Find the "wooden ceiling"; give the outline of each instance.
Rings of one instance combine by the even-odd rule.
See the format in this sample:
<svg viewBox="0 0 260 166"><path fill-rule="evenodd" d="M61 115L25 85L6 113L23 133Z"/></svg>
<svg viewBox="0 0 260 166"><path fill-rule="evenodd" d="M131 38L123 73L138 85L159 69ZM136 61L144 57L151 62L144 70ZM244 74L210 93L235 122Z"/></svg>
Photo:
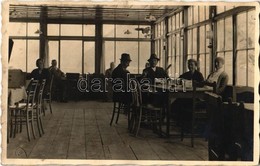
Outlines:
<svg viewBox="0 0 260 166"><path fill-rule="evenodd" d="M168 13L170 13L179 8L178 6L148 6L150 5L142 6L138 6L134 5L130 6L116 5L99 5L77 6L46 6L48 5L42 6L18 5L10 5L9 14L10 18L10 22L14 21L25 22L39 22L41 16L45 16L47 21L51 23L83 23L94 22L99 19L104 22L130 22L128 23L135 22L148 22L144 17L151 15L158 19L164 16Z"/></svg>

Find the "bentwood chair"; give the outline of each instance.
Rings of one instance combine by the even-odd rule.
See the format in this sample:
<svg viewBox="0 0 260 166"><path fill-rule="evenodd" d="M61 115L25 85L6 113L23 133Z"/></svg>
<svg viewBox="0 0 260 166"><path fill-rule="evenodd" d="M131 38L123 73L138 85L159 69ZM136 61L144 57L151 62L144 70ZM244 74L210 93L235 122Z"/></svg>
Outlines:
<svg viewBox="0 0 260 166"><path fill-rule="evenodd" d="M151 125L154 132L158 132L157 133L160 137L162 133L162 118L163 108L159 106L156 106L151 103L143 103L142 96L141 88L139 83L134 81L132 84L134 87L132 93L132 113L130 126L131 124L132 128L131 126L131 132L134 133L135 136L139 136L138 135L140 129L141 123Z"/></svg>
<svg viewBox="0 0 260 166"><path fill-rule="evenodd" d="M208 139L208 148L209 160L222 160L224 157L224 147L222 143L224 138L223 131L224 128L222 114L222 97L216 94L210 92L206 92L206 105L208 116L208 122L205 134Z"/></svg>
<svg viewBox="0 0 260 166"><path fill-rule="evenodd" d="M44 132L42 122L43 109L42 108L42 102L44 89L46 82L46 80L42 80L37 91L37 95L36 93L37 99L36 104L34 106L34 119L36 120L39 134L40 138Z"/></svg>
<svg viewBox="0 0 260 166"><path fill-rule="evenodd" d="M54 77L52 74L50 81L49 87L46 86L48 89L43 91L43 101L42 105L43 115L45 115L45 103L48 103L51 115L52 113L52 104L51 106L52 100L52 89ZM44 93L45 91L47 92L45 93Z"/></svg>
<svg viewBox="0 0 260 166"><path fill-rule="evenodd" d="M28 141L30 141L30 128L31 128L34 139L35 139L34 120L33 116L33 112L35 107L35 97L36 91L38 84L38 80L32 80L28 88L27 97L27 99L25 103L17 103L16 106L10 106L9 109L11 113L10 122L10 137L15 136L18 129L18 125L20 125L20 133L22 130L22 125L26 125L27 131Z"/></svg>

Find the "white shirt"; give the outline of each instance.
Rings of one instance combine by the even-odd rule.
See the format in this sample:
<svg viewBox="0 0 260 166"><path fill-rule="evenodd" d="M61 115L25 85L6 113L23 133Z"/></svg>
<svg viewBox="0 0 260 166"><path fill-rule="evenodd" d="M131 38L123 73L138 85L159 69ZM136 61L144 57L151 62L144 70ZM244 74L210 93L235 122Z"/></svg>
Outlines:
<svg viewBox="0 0 260 166"><path fill-rule="evenodd" d="M217 83L219 77L224 70L224 67L221 68L214 72L210 74L207 80L207 81L211 83L216 82Z"/></svg>

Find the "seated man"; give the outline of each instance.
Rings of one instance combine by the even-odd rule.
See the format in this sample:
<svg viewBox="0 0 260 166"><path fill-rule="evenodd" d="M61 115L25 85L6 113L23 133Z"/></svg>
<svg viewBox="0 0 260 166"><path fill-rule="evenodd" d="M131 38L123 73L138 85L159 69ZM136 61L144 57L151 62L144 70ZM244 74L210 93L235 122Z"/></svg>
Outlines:
<svg viewBox="0 0 260 166"><path fill-rule="evenodd" d="M128 84L127 79L128 81L127 77L128 77L130 73L127 69L127 68L132 60L131 59L129 54L125 53L124 52L121 56L120 63L113 71L112 73L113 83L113 101L118 101L122 102L126 104L130 104L131 100L131 93L127 92L127 88ZM115 84L121 85L119 80L123 81L122 82L122 87L116 87Z"/></svg>
<svg viewBox="0 0 260 166"><path fill-rule="evenodd" d="M215 68L216 70L208 76L207 80L204 83L204 84L209 86L213 86L215 85L216 90L216 94L220 95L222 96L227 85L228 81L228 76L227 74L224 70L224 64L225 62L223 58L219 57L218 56L215 60Z"/></svg>
<svg viewBox="0 0 260 166"><path fill-rule="evenodd" d="M59 100L62 102L66 102L66 91L67 87L66 89L65 75L57 66L57 62L56 60L52 60L52 63L50 68L49 66L49 71L52 78L53 76L53 90L58 89L60 90Z"/></svg>
<svg viewBox="0 0 260 166"><path fill-rule="evenodd" d="M172 105L172 109L173 117L177 122L178 123L180 119L189 121L191 120L192 102L193 102L192 99L181 99L181 98L175 100ZM198 71L197 70L197 61L193 59L189 59L188 62L188 67L189 71L181 75L180 78L188 80L192 80L199 84L201 84L204 80L204 78L202 74Z"/></svg>
<svg viewBox="0 0 260 166"><path fill-rule="evenodd" d="M157 67L158 61L160 60L157 56L156 54L151 54L150 59L149 57L148 61L150 65L150 66L144 69L143 72L143 78L147 78L150 79L151 83L154 84L155 80L155 78L168 78L168 76L166 72L163 68L159 67Z"/></svg>
<svg viewBox="0 0 260 166"><path fill-rule="evenodd" d="M147 79L149 79L150 83L153 84L155 83L155 79L158 78L165 78L165 79L169 78L169 77L166 72L163 68L157 66L159 59L156 54L151 54L150 58L148 59L149 65L149 67L145 68L143 71L142 78ZM154 96L150 96L150 94L144 93L143 96L143 102L145 103L149 101L154 101L152 102L156 105L162 105L164 100L164 94L160 93L158 93Z"/></svg>

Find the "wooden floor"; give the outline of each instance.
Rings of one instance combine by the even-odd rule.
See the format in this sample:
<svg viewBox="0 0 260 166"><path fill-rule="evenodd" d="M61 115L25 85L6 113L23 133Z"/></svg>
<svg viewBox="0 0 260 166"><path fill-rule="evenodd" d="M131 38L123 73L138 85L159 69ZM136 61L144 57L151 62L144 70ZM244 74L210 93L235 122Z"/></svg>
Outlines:
<svg viewBox="0 0 260 166"><path fill-rule="evenodd" d="M160 138L152 132L146 129L141 129L139 137L130 136L127 130L127 119L124 114L119 118L119 122L117 125L109 126L112 110L112 103L89 101L80 102L58 103L53 102L53 114L51 114L47 111L44 121L45 134L41 137L37 136L35 140L28 142L25 127L23 128L23 132L16 135L16 138L11 138L7 148L7 158L24 158L47 159L100 159L133 160L208 160L207 143L203 138L195 138L195 148L190 147L190 138L183 139L185 140L180 142L180 138Z"/></svg>

